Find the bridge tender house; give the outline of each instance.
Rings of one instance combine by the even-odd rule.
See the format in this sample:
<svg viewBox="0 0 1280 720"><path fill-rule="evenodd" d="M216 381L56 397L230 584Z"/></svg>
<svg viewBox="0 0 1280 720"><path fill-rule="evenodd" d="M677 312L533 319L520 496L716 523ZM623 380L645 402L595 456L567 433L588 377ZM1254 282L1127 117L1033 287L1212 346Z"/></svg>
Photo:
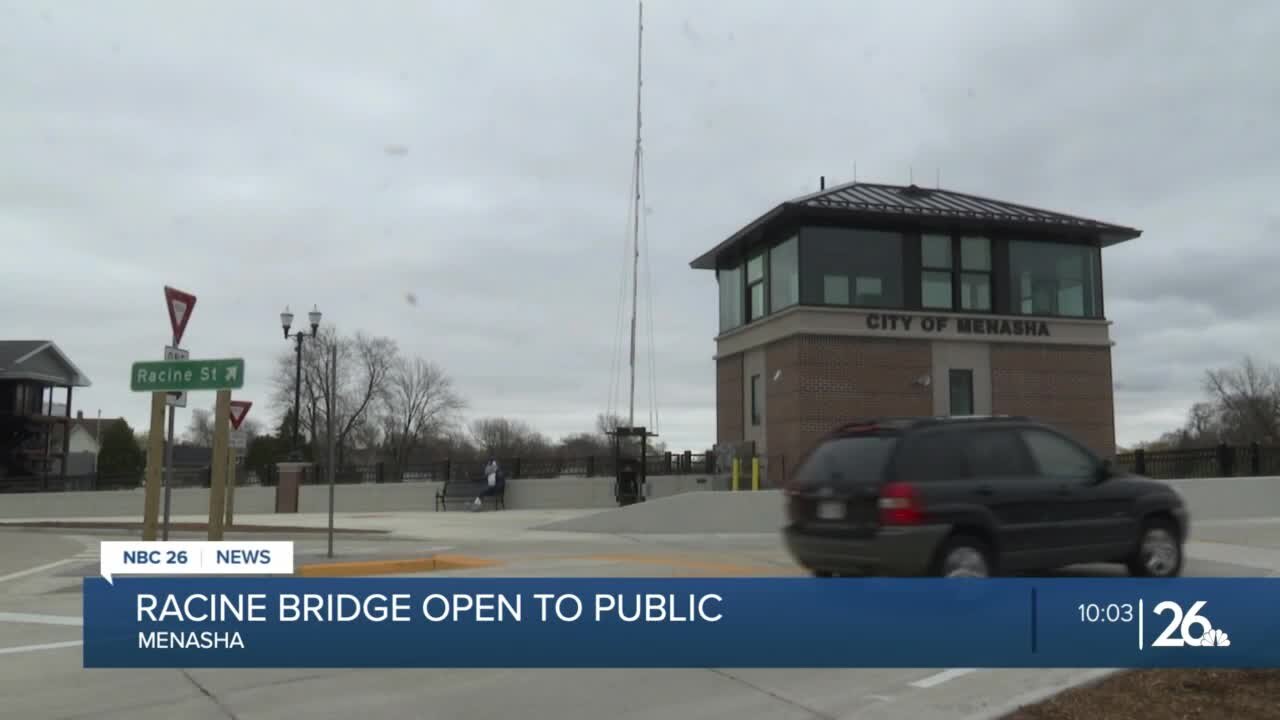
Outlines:
<svg viewBox="0 0 1280 720"><path fill-rule="evenodd" d="M1059 426L1104 457L1115 453L1110 324L1104 312L1101 250L1142 235L1137 229L948 190L849 182L779 204L691 263L694 268L714 271L719 289L720 332L716 338L717 441L763 458L766 483L777 486L821 434L848 419L878 415L1016 414L1033 416Z"/></svg>

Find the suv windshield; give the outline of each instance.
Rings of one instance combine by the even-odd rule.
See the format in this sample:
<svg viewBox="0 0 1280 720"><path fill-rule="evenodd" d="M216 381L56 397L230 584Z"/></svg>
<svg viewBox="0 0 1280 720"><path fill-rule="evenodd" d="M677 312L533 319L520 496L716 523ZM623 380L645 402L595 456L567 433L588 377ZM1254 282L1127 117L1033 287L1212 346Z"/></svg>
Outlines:
<svg viewBox="0 0 1280 720"><path fill-rule="evenodd" d="M899 439L899 434L878 432L838 437L824 442L816 448L799 469L795 479L795 488L799 490L811 490L823 487L838 489L878 483L883 479L883 472L888 459Z"/></svg>

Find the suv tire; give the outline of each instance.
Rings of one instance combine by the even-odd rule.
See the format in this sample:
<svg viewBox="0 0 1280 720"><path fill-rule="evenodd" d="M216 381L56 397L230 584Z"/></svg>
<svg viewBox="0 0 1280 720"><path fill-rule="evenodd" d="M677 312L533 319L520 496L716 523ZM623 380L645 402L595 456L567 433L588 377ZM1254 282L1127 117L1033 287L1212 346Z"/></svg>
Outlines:
<svg viewBox="0 0 1280 720"><path fill-rule="evenodd" d="M968 535L956 535L947 539L940 547L931 570L932 575L944 577L969 578L991 577L995 574L993 556L989 544L978 538Z"/></svg>
<svg viewBox="0 0 1280 720"><path fill-rule="evenodd" d="M1134 553L1126 562L1130 574L1136 577L1157 578L1167 578L1178 577L1181 573L1184 559L1182 541L1174 524L1164 517L1145 520L1141 528Z"/></svg>

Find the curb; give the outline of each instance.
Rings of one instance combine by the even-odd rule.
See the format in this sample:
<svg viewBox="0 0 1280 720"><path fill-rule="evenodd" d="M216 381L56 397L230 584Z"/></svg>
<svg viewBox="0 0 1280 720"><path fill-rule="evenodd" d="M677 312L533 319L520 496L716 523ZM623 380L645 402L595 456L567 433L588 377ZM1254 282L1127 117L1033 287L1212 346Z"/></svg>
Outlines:
<svg viewBox="0 0 1280 720"><path fill-rule="evenodd" d="M1050 699L1066 691L1095 686L1112 676L1125 671L1124 669L1098 669L1087 672L1080 678L1027 692L1013 697L1000 704L966 716L963 720L1004 720L1017 711Z"/></svg>
<svg viewBox="0 0 1280 720"><path fill-rule="evenodd" d="M501 565L499 561L472 556L452 555L435 555L421 558L360 561L332 563L317 563L301 565L295 569L295 575L305 577L357 577L406 573L413 573L452 570L473 569Z"/></svg>
<svg viewBox="0 0 1280 720"><path fill-rule="evenodd" d="M134 521L77 521L73 520L51 521L20 521L0 520L0 529L31 530L101 530L130 532L141 531L143 527L142 523ZM328 527L276 525L256 525L249 523L224 526L225 533L236 532L270 535L292 533L304 535L322 535L328 533ZM391 531L379 529L345 528L334 528L334 534L382 537L391 535ZM170 532L208 532L208 523L188 522L170 522Z"/></svg>

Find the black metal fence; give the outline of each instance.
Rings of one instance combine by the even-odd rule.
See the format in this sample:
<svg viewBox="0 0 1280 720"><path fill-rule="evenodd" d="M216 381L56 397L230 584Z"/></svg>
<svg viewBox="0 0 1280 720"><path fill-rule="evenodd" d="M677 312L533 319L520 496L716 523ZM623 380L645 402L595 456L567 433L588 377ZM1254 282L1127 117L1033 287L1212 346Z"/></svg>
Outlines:
<svg viewBox="0 0 1280 720"><path fill-rule="evenodd" d="M1122 469L1152 478L1166 479L1280 475L1280 447L1267 447L1253 443L1248 445L1236 446L1221 444L1211 447L1150 451L1141 449L1117 455L1114 463Z"/></svg>
<svg viewBox="0 0 1280 720"><path fill-rule="evenodd" d="M465 461L445 459L433 462L409 464L399 469L391 462L340 466L335 475L335 484L425 482L481 478L486 461ZM530 457L499 458L499 463L510 479L551 478L565 476L590 477L611 477L615 472L614 456ZM646 457L646 475L664 475L709 474L714 472L714 452L697 453L688 451L681 453L666 452ZM308 468L302 484L319 484L327 482L327 472L324 465L317 464ZM259 478L262 485L274 486L278 479L278 469L273 465L267 468L264 476Z"/></svg>

